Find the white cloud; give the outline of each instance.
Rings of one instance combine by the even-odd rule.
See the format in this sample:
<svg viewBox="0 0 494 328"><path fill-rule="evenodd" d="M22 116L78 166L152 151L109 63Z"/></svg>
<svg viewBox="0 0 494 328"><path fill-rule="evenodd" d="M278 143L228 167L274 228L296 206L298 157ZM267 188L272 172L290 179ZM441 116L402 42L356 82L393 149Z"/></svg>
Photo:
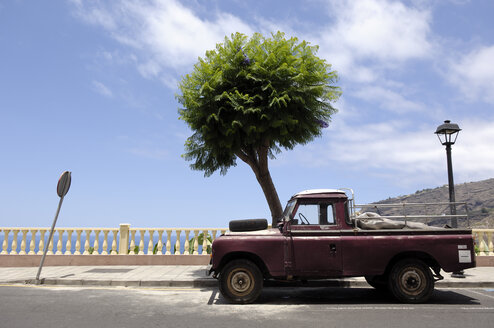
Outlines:
<svg viewBox="0 0 494 328"><path fill-rule="evenodd" d="M494 104L494 45L489 47L484 46L480 47L461 57L450 61L449 74L448 74L450 81L459 87L467 99L471 100L480 99L486 102Z"/></svg>
<svg viewBox="0 0 494 328"><path fill-rule="evenodd" d="M172 72L179 72L197 61L198 56L204 56L206 50L214 48L216 44L232 33L237 32L252 34L254 30L239 18L233 15L222 12L216 13L214 20L207 20L197 16L194 12L177 1L171 0L155 0L147 2L100 2L88 3L76 2L77 14L87 22L103 27L114 39L123 44L134 48L138 55L138 70L143 76L148 78L155 77L159 78L164 74Z"/></svg>
<svg viewBox="0 0 494 328"><path fill-rule="evenodd" d="M98 93L106 97L110 97L109 98L113 97L113 92L106 86L102 83L98 81L93 80L92 83L94 90Z"/></svg>
<svg viewBox="0 0 494 328"><path fill-rule="evenodd" d="M378 86L364 86L357 91L352 94L358 97L371 103L378 103L384 108L390 111L395 113L402 114L407 112L411 112L422 111L424 108L424 106L416 102L407 99L402 95L390 89L385 88Z"/></svg>
<svg viewBox="0 0 494 328"><path fill-rule="evenodd" d="M446 173L446 153L434 134L436 126L421 126L414 130L410 130L411 123L403 121L389 121L377 124L349 125L342 121L335 121L327 133L327 137L306 147L298 148L291 154L284 156L293 156L306 167L324 167L328 166L334 169L336 162L343 166L346 170L360 172L370 171L396 181L397 185L406 182L444 184ZM478 121L471 120L459 122L462 129L455 145L453 145L453 164L456 183L485 179L494 176L494 150L490 142L494 137L494 120Z"/></svg>
<svg viewBox="0 0 494 328"><path fill-rule="evenodd" d="M340 71L355 81L368 82L372 81L376 73L369 70L373 69L364 66L363 61L370 62L377 66L373 68L393 67L398 63L411 59L429 57L434 47L430 40L430 31L431 15L429 10L412 7L396 1L380 0L362 0L352 1L334 0L330 2L329 10L334 19L331 23L322 28L319 37L321 48L321 53Z"/></svg>

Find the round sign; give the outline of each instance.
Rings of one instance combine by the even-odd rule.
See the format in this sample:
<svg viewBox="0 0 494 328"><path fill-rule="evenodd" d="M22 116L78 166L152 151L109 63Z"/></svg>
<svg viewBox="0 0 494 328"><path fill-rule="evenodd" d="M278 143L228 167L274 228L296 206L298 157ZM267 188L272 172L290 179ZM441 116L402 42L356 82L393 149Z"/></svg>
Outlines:
<svg viewBox="0 0 494 328"><path fill-rule="evenodd" d="M70 188L71 182L71 172L67 171L65 171L61 176L59 179L57 186L57 192L58 196L62 198L66 195Z"/></svg>

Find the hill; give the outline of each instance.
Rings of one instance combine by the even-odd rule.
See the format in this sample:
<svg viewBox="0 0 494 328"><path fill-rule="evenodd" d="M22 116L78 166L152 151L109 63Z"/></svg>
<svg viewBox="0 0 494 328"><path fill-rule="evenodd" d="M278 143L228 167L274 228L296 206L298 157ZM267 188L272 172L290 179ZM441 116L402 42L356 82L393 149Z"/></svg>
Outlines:
<svg viewBox="0 0 494 328"><path fill-rule="evenodd" d="M470 227L481 228L494 228L494 178L481 181L458 184L455 185L455 196L457 202L466 202L470 221ZM418 191L413 194L391 198L373 203L375 204L414 203L428 203L449 202L449 196L448 185L444 185L433 189L426 189ZM435 215L449 214L450 210L448 205L430 206L413 207L407 208L406 214ZM403 209L387 209L381 208L380 215L403 215ZM449 219L444 219L429 220L428 222L433 225L443 225L449 223ZM466 214L465 206L458 205L457 208L457 214ZM463 219L458 219L458 227L468 227L467 221ZM376 212L376 208L365 208L361 211L371 211Z"/></svg>

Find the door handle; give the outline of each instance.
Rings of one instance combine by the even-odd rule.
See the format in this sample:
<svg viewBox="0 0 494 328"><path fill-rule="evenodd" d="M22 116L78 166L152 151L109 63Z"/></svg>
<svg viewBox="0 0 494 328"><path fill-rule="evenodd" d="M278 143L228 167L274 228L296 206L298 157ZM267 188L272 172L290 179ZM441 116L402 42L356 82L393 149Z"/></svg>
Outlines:
<svg viewBox="0 0 494 328"><path fill-rule="evenodd" d="M336 252L336 244L331 244L329 245L330 249L330 253L331 251L332 253Z"/></svg>

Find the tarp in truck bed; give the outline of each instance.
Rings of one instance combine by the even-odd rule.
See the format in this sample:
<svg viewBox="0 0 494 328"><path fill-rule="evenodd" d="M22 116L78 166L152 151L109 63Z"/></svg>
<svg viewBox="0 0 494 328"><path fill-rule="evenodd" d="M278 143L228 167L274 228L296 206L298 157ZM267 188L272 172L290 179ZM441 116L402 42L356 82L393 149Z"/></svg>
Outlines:
<svg viewBox="0 0 494 328"><path fill-rule="evenodd" d="M366 212L359 215L354 219L356 222L358 227L365 230L397 229L420 229L437 230L442 228L430 226L426 224L418 222L408 221L401 221L388 219L380 216L379 214L371 212Z"/></svg>

